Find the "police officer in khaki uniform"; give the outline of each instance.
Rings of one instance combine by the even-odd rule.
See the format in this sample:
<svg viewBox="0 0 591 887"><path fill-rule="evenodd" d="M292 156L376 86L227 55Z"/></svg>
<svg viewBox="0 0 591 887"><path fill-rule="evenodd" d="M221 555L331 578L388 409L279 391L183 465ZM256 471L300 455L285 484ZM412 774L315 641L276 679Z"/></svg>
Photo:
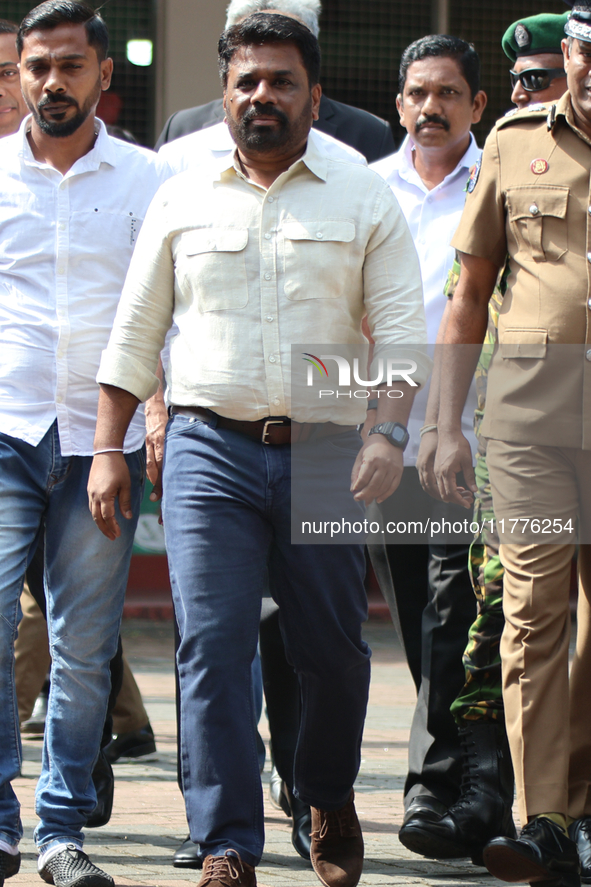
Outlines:
<svg viewBox="0 0 591 887"><path fill-rule="evenodd" d="M570 623L568 591L577 520L583 541L588 541L591 497L591 402L587 394L591 378L591 92L591 1L575 3L565 29L569 39L563 43L569 91L554 105L532 107L500 121L487 141L480 169L471 178L465 211L453 244L461 254L462 269L444 337L447 345L474 344L475 349L446 348L443 356L436 470L438 486L445 501L471 503L455 481L461 470L472 492L476 492L469 448L459 432L458 416L487 328L487 305L500 268L509 254L507 290L499 319L499 343L491 361L487 404L482 432L488 439L488 460L503 563L506 626L501 645L506 721L515 771L522 830L519 839L497 837L486 846L483 857L491 873L504 880L543 883L553 887L577 887L580 883L578 849L586 882L591 876L591 707L587 701L591 673L591 645L586 641L591 627L591 547L582 544L579 557L580 579L577 650L571 676L569 705L568 658Z"/></svg>

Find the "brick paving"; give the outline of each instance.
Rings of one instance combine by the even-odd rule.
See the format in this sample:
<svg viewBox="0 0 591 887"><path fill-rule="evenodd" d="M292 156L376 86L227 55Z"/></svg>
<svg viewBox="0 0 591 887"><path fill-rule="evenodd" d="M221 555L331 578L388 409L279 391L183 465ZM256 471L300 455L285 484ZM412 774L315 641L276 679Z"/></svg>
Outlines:
<svg viewBox="0 0 591 887"><path fill-rule="evenodd" d="M127 620L123 630L125 649L143 695L157 739L158 757L153 762L115 765L116 782L114 812L110 823L102 828L88 831L85 847L93 861L112 874L117 885L135 887L182 887L199 881L199 872L172 868L172 854L187 834L183 802L176 781L175 720L172 623ZM409 729L416 694L391 623L369 622L365 634L374 652L370 704L363 745L362 765L356 786L357 805L366 844L366 862L361 884L370 887L381 885L446 885L450 887L502 884L467 861L434 862L407 852L396 838L402 819L402 789L405 776ZM259 887L315 887L319 884L309 865L295 854L290 842L290 821L269 803L267 789L270 768L268 762L264 770L266 849L257 872ZM32 833L35 823L33 796L41 758L41 742L25 740L23 774L14 784L23 807L25 837L20 847L24 855L20 873L10 880L11 887L37 887L41 882L37 873ZM264 715L260 727L262 738L269 739Z"/></svg>

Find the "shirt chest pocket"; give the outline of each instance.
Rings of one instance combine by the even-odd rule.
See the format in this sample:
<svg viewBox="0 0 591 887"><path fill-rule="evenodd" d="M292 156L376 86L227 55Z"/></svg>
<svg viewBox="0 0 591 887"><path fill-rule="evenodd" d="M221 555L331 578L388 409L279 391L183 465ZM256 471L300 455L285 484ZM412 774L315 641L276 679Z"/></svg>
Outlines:
<svg viewBox="0 0 591 887"><path fill-rule="evenodd" d="M511 188L507 190L507 205L510 224L520 248L525 250L535 262L557 261L568 251L568 236L566 216L569 192L569 187L542 185Z"/></svg>
<svg viewBox="0 0 591 887"><path fill-rule="evenodd" d="M351 244L355 238L355 224L349 220L322 220L300 221L284 221L280 229L283 236L283 256L284 292L289 300L300 300L338 298L343 295L353 269L352 249Z"/></svg>
<svg viewBox="0 0 591 887"><path fill-rule="evenodd" d="M175 256L176 270L183 289L188 288L202 312L244 308L248 303L248 286L245 255L248 242L248 228L204 228L186 232L181 235Z"/></svg>

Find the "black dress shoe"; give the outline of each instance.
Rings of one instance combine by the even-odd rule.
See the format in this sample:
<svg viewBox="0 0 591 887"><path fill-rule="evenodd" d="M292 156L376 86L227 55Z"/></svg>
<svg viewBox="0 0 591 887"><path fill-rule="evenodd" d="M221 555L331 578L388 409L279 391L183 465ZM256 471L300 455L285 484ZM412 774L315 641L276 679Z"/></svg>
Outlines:
<svg viewBox="0 0 591 887"><path fill-rule="evenodd" d="M447 812L446 806L435 798L431 796L417 796L411 802L405 812L403 823L398 835L400 842L408 849L415 853L433 858L431 850L430 838L426 829L430 824L439 821Z"/></svg>
<svg viewBox="0 0 591 887"><path fill-rule="evenodd" d="M4 884L4 880L17 874L20 868L21 856L20 852L14 855L0 849L0 887Z"/></svg>
<svg viewBox="0 0 591 887"><path fill-rule="evenodd" d="M584 884L591 884L591 816L585 816L575 821L570 825L568 830L569 836L576 844L581 866L581 882Z"/></svg>
<svg viewBox="0 0 591 887"><path fill-rule="evenodd" d="M287 817L291 817L291 812L288 800L283 790L284 784L282 779L275 765L273 764L270 776L269 789L269 795L272 805L277 809L281 809Z"/></svg>
<svg viewBox="0 0 591 887"><path fill-rule="evenodd" d="M153 730L149 722L145 727L138 730L117 734L104 749L105 756L111 764L128 759L152 759L156 753L156 747Z"/></svg>
<svg viewBox="0 0 591 887"><path fill-rule="evenodd" d="M299 855L306 860L310 860L311 832L311 808L306 803L295 797L293 793L284 782L282 785L282 793L289 807L291 817L293 821L291 841L294 848Z"/></svg>
<svg viewBox="0 0 591 887"><path fill-rule="evenodd" d="M427 821L438 821L447 811L447 806L434 797L430 796L424 796L418 795L409 804L405 811L403 822L404 826L411 820L417 817Z"/></svg>
<svg viewBox="0 0 591 887"><path fill-rule="evenodd" d="M94 828L104 826L109 822L112 812L114 792L114 775L111 765L105 755L104 749L102 748L92 773L92 779L95 789L97 797L97 803L95 808L87 820L86 825L87 828Z"/></svg>
<svg viewBox="0 0 591 887"><path fill-rule="evenodd" d="M199 855L199 846L191 840L189 835L181 846L175 852L173 858L173 866L179 868L201 869L203 865L202 860Z"/></svg>
<svg viewBox="0 0 591 887"><path fill-rule="evenodd" d="M580 866L576 843L568 837L556 823L545 817L541 816L534 819L523 828L518 839L503 837L494 838L485 848L483 854L485 866L493 876L512 883L525 881L551 887L580 887Z"/></svg>

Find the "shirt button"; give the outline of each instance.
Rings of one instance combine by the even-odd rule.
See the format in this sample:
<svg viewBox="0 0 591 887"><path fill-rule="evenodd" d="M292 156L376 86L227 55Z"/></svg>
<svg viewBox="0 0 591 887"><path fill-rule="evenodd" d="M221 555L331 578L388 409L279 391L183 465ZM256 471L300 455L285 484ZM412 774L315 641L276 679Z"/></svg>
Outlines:
<svg viewBox="0 0 591 887"><path fill-rule="evenodd" d="M587 360L590 361L591 361L591 349L590 349L588 350L587 350L585 355Z"/></svg>
<svg viewBox="0 0 591 887"><path fill-rule="evenodd" d="M273 400L273 402L275 405L279 405L280 404L280 400L279 397L275 397Z"/></svg>
<svg viewBox="0 0 591 887"><path fill-rule="evenodd" d="M266 240L270 240L271 239L271 235L270 233L266 233L265 232L264 237Z"/></svg>
<svg viewBox="0 0 591 887"><path fill-rule="evenodd" d="M58 267L58 274L63 275L65 271L65 269L63 266L59 266L61 267ZM591 262L591 259L590 260Z"/></svg>
<svg viewBox="0 0 591 887"><path fill-rule="evenodd" d="M272 323L274 319L274 316L272 315L267 315L266 318L267 322Z"/></svg>
<svg viewBox="0 0 591 887"><path fill-rule="evenodd" d="M529 209L532 214L535 215L539 213L539 209L537 205L535 203L531 205Z"/></svg>
<svg viewBox="0 0 591 887"><path fill-rule="evenodd" d="M264 276L265 280L270 280L272 276L268 271Z"/></svg>
<svg viewBox="0 0 591 887"><path fill-rule="evenodd" d="M270 355L269 360L270 363L274 363L276 362L276 358L274 354ZM588 353L591 354L591 352ZM589 358L590 360L591 358L591 357Z"/></svg>
<svg viewBox="0 0 591 887"><path fill-rule="evenodd" d="M267 199L268 204L269 203L273 203L274 202L274 198L271 196L270 195Z"/></svg>
<svg viewBox="0 0 591 887"><path fill-rule="evenodd" d="M589 206L588 211L590 215L591 213L591 206Z"/></svg>
<svg viewBox="0 0 591 887"><path fill-rule="evenodd" d="M63 222L59 224L59 229L60 231L64 231L66 227L65 222L64 224Z"/></svg>
<svg viewBox="0 0 591 887"><path fill-rule="evenodd" d="M587 253L587 258L590 263L591 263L591 252Z"/></svg>
<svg viewBox="0 0 591 887"><path fill-rule="evenodd" d="M316 231L316 236L318 239L322 239L323 237L323 232L319 231L317 233Z"/></svg>
<svg viewBox="0 0 591 887"><path fill-rule="evenodd" d="M58 394L56 397L56 402L58 403L62 403L63 401L63 396Z"/></svg>
<svg viewBox="0 0 591 887"><path fill-rule="evenodd" d="M588 306L591 310L591 297L588 301Z"/></svg>

